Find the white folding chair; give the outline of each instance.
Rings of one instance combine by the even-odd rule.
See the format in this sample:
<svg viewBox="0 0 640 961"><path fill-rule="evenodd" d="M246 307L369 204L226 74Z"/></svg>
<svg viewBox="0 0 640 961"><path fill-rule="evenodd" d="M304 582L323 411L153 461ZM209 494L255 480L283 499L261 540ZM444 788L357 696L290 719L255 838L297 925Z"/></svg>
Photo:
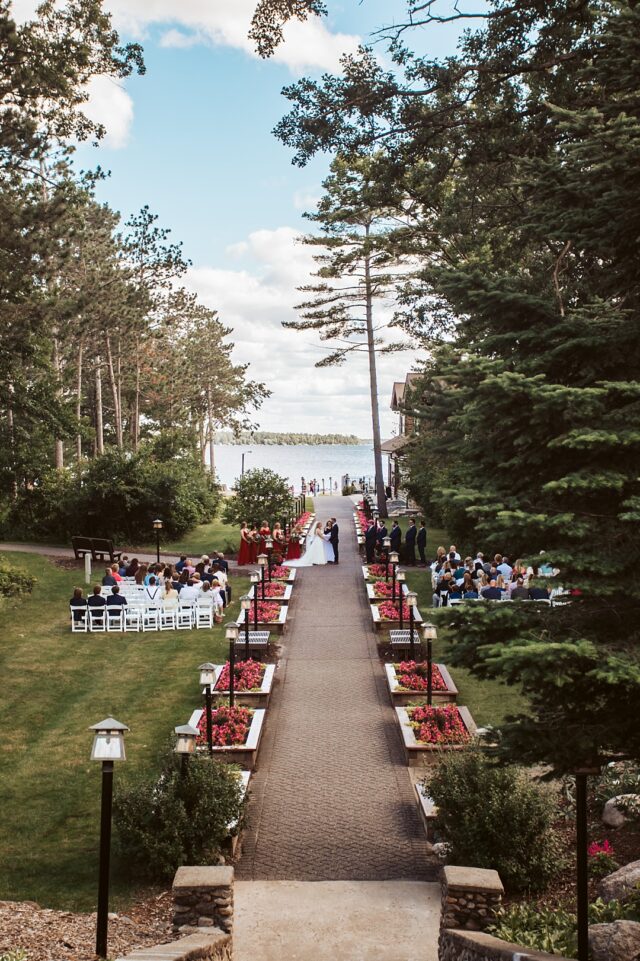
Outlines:
<svg viewBox="0 0 640 961"><path fill-rule="evenodd" d="M139 632L141 628L142 616L144 609L142 605L139 605L129 600L127 604L124 608L124 627L125 631L134 631Z"/></svg>
<svg viewBox="0 0 640 961"><path fill-rule="evenodd" d="M89 606L88 609L89 632L104 632L106 629L106 610L105 606Z"/></svg>
<svg viewBox="0 0 640 961"><path fill-rule="evenodd" d="M193 625L194 613L194 608L191 602L180 602L178 607L176 625L176 629L191 629Z"/></svg>
<svg viewBox="0 0 640 961"><path fill-rule="evenodd" d="M175 630L177 623L177 604L173 603L166 605L164 602L160 612L159 628L161 631L166 630Z"/></svg>
<svg viewBox="0 0 640 961"><path fill-rule="evenodd" d="M199 598L195 610L195 622L196 628L213 628L213 597L209 598L205 596Z"/></svg>
<svg viewBox="0 0 640 961"><path fill-rule="evenodd" d="M72 633L80 632L82 633L86 633L88 629L88 616L86 608L82 608L70 606L71 618L71 627ZM76 620L75 615L80 614L82 615Z"/></svg>
<svg viewBox="0 0 640 961"><path fill-rule="evenodd" d="M142 628L143 632L150 631L158 631L160 624L160 615L161 609L157 601L150 601L145 605L142 617Z"/></svg>
<svg viewBox="0 0 640 961"><path fill-rule="evenodd" d="M106 628L108 632L124 632L124 624L123 605L111 605L107 604L105 609L106 613Z"/></svg>

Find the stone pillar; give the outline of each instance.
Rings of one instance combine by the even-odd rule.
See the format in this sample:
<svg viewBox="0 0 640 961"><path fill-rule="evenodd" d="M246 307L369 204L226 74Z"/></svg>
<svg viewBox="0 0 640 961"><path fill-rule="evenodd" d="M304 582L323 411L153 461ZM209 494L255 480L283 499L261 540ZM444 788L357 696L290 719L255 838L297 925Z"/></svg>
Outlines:
<svg viewBox="0 0 640 961"><path fill-rule="evenodd" d="M175 875L172 888L173 902L173 929L175 933L185 929L216 927L231 934L233 926L233 885L234 873L233 868L226 866L202 866L198 867L184 866L179 868Z"/></svg>
<svg viewBox="0 0 640 961"><path fill-rule="evenodd" d="M442 879L442 902L441 927L479 931L485 928L500 907L504 889L498 873L494 870L448 865L443 868Z"/></svg>

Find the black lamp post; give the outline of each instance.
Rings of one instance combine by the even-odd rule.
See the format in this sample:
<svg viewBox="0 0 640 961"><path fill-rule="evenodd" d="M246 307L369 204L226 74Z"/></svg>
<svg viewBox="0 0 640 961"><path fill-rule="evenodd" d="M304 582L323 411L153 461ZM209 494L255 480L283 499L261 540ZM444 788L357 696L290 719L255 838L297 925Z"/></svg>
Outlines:
<svg viewBox="0 0 640 961"><path fill-rule="evenodd" d="M198 731L188 724L175 727L174 731L177 737L176 744L174 748L174 752L181 757L181 774L185 776L190 756L195 753L196 747L196 740L198 735Z"/></svg>
<svg viewBox="0 0 640 961"><path fill-rule="evenodd" d="M389 563L391 564L392 570L392 599L395 603L396 595L396 568L399 562L399 555L397 551L391 551L388 556ZM402 590L400 590L400 597L402 601Z"/></svg>
<svg viewBox="0 0 640 961"><path fill-rule="evenodd" d="M250 574L250 582L252 586L253 610L254 630L258 630L258 585L260 582L261 576L259 571L252 571Z"/></svg>
<svg viewBox="0 0 640 961"><path fill-rule="evenodd" d="M114 761L125 761L124 732L130 730L127 726L110 717L88 728L95 732L91 755L91 760L100 761L102 765L101 812L98 897L96 937L96 955L102 958L107 958L111 829Z"/></svg>
<svg viewBox="0 0 640 961"><path fill-rule="evenodd" d="M209 662L207 662L199 666L200 676L200 684L204 686L206 718L206 730L208 751L210 755L213 755L212 716L212 689L215 682L215 665Z"/></svg>
<svg viewBox="0 0 640 961"><path fill-rule="evenodd" d="M432 705L433 693L432 677L433 671L433 657L432 642L437 638L437 631L435 626L431 624L425 624L423 627L423 636L426 643L427 655L427 702L430 707Z"/></svg>
<svg viewBox="0 0 640 961"><path fill-rule="evenodd" d="M266 554L258 554L257 561L261 570L261 598L264 602L265 598L265 592L264 588L265 582L265 566L267 565L268 559Z"/></svg>
<svg viewBox="0 0 640 961"><path fill-rule="evenodd" d="M388 582L389 566L389 554L391 546L391 541L389 536L385 536L383 539L383 549L385 553L385 581Z"/></svg>
<svg viewBox="0 0 640 961"><path fill-rule="evenodd" d="M160 564L160 532L163 527L163 521L158 518L153 521L153 525L156 535L156 553L157 563Z"/></svg>
<svg viewBox="0 0 640 961"><path fill-rule="evenodd" d="M272 579L272 563L273 541L272 537L268 536L265 540L265 548L267 552L268 577L270 583Z"/></svg>
<svg viewBox="0 0 640 961"><path fill-rule="evenodd" d="M231 621L225 625L225 636L229 643L229 706L233 708L235 701L235 646L239 633L237 622Z"/></svg>
<svg viewBox="0 0 640 961"><path fill-rule="evenodd" d="M244 627L245 649L245 659L249 658L249 614L252 602L250 595L242 595L240 598L240 605L244 615ZM255 594L255 588L254 590L254 596Z"/></svg>
<svg viewBox="0 0 640 961"><path fill-rule="evenodd" d="M412 660L415 660L415 639L414 612L417 602L417 595L414 591L409 591L406 596L409 612L410 649L410 655ZM401 594L400 601L400 609L402 612L403 603L403 599Z"/></svg>

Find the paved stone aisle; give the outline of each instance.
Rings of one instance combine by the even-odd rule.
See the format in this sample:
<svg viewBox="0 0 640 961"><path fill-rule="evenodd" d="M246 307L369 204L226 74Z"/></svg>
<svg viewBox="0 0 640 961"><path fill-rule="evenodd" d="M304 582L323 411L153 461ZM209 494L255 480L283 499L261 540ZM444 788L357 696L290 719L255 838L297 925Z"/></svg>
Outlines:
<svg viewBox="0 0 640 961"><path fill-rule="evenodd" d="M297 576L288 631L284 638L285 653L277 675L279 682L273 696L257 769L251 782L250 825L244 836L243 852L236 871L237 879L337 880L434 879L438 869L428 857L427 845L415 808L414 796L378 657L363 583L352 518L353 503L349 498L327 497L315 499L318 520L336 515L340 528L340 564L301 569Z"/></svg>

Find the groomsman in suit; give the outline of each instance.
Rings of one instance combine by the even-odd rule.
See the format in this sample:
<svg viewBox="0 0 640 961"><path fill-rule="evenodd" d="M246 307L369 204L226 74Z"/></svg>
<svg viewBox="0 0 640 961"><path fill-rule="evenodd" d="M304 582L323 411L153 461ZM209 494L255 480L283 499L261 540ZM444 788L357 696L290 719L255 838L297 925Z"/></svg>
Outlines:
<svg viewBox="0 0 640 961"><path fill-rule="evenodd" d="M330 542L333 548L335 558L334 563L339 564L339 528L335 518L331 518L330 538Z"/></svg>
<svg viewBox="0 0 640 961"><path fill-rule="evenodd" d="M388 532L383 520L378 520L377 536L376 538L379 549L381 550L384 548L383 541L387 536Z"/></svg>
<svg viewBox="0 0 640 961"><path fill-rule="evenodd" d="M390 550L393 551L400 552L402 535L401 529L397 521L393 521L390 537L391 545Z"/></svg>
<svg viewBox="0 0 640 961"><path fill-rule="evenodd" d="M371 521L365 533L365 548L367 564L373 563L374 559L374 554L377 537L377 529L374 522Z"/></svg>
<svg viewBox="0 0 640 961"><path fill-rule="evenodd" d="M426 566L426 553L427 533L424 519L421 519L420 524L420 528L418 531L416 541L420 557L420 561L423 566Z"/></svg>
<svg viewBox="0 0 640 961"><path fill-rule="evenodd" d="M405 537L406 555L406 563L411 566L415 566L416 562L416 557L415 552L417 532L415 518L411 517Z"/></svg>

